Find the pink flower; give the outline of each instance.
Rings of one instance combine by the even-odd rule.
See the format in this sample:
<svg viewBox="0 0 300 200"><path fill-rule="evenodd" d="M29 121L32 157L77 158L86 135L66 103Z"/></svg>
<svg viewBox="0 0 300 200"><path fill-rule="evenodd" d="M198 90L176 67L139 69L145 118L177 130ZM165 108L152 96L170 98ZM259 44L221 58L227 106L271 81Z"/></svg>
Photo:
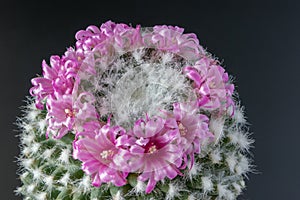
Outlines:
<svg viewBox="0 0 300 200"><path fill-rule="evenodd" d="M76 36L75 36L77 40L76 44L77 52L80 54L85 54L93 50L101 53L101 55L105 55L111 53L114 49L122 51L133 49L138 47L141 43L140 25L134 28L122 23L118 24L111 21L107 21L101 25L100 29L95 26L90 26L85 30L81 30L77 32Z"/></svg>
<svg viewBox="0 0 300 200"><path fill-rule="evenodd" d="M207 116L198 113L199 109L196 102L192 102L188 103L174 103L173 108L174 106L173 113L167 113L166 127L177 130L179 135L179 145L182 146L184 154L183 153L184 165L180 168L185 168L187 163L188 155L191 160L191 164L190 169L194 162L194 155L195 153L199 154L201 149L201 142L206 139L210 139L214 137L212 133L209 132L208 123L209 119Z"/></svg>
<svg viewBox="0 0 300 200"><path fill-rule="evenodd" d="M183 34L184 30L183 28L180 28L176 26L175 27L171 26L161 25L163 26L154 26L153 29L153 33L149 33L144 36L143 38L146 45L150 46L154 45L157 49L164 50L180 55L185 58L190 60L190 59L194 60L200 58L200 56L204 54L204 50L203 49L199 44L199 42L195 34L191 33L192 34Z"/></svg>
<svg viewBox="0 0 300 200"><path fill-rule="evenodd" d="M116 127L110 127L109 122L108 124L99 129L94 129L94 134L91 133L91 129L87 134L84 132L79 135L84 136L73 143L73 157L82 161L82 168L85 173L92 176L92 184L97 187L101 186L102 183L112 183L117 186L122 186L126 184L126 178L129 173L121 169L126 167L126 159L129 154L129 152L117 146L117 138L119 135L120 128Z"/></svg>
<svg viewBox="0 0 300 200"><path fill-rule="evenodd" d="M47 111L48 109L47 118L49 124L47 131L47 137L51 131L53 134L54 138L59 139L65 135L70 131L75 129L80 130L82 125L87 121L91 121L97 119L97 114L95 108L92 104L93 100L92 96L85 93L82 93L75 102L71 95L62 95L57 99L49 98L47 102Z"/></svg>
<svg viewBox="0 0 300 200"><path fill-rule="evenodd" d="M101 122L94 120L96 121L89 121L84 123L82 127L82 131L81 132L77 132L76 135L76 139L80 137L79 136L89 137L91 138L95 137L95 136L100 128L102 127L100 123Z"/></svg>
<svg viewBox="0 0 300 200"><path fill-rule="evenodd" d="M44 107L43 101L48 95L52 95L54 92L53 86L52 85L52 81L48 79L42 77L32 78L31 82L33 85L34 86L30 89L30 93L31 95L36 97L35 102L35 104L37 108L42 110Z"/></svg>
<svg viewBox="0 0 300 200"><path fill-rule="evenodd" d="M54 137L58 139L62 137L68 133L68 131L72 130L74 121L75 121L75 116L78 111L78 110L73 108L72 99L73 98L69 95L63 95L57 100L53 98L49 98L47 102L47 108L48 112L46 118L48 122L47 134L47 138L50 132L53 133Z"/></svg>
<svg viewBox="0 0 300 200"><path fill-rule="evenodd" d="M33 86L30 90L31 95L36 97L36 107L40 109L44 108L43 101L48 97L57 98L57 96L66 95L71 94L73 89L74 79L79 68L80 63L79 59L74 50L75 49L69 48L63 57L61 58L58 56L51 56L50 61L51 68L44 60L42 63L43 77L38 77L31 80Z"/></svg>
<svg viewBox="0 0 300 200"><path fill-rule="evenodd" d="M101 25L100 29L104 35L108 36L110 38L114 38L114 42L120 47L124 49L132 48L137 46L141 41L140 29L140 25L139 25L135 28L131 27L126 24L121 23L117 24L111 21L107 21L107 22Z"/></svg>
<svg viewBox="0 0 300 200"><path fill-rule="evenodd" d="M144 181L149 180L146 189L146 193L150 193L154 188L157 182L167 177L171 179L175 178L178 174L181 174L178 169L182 162L182 150L181 146L177 144L176 139L178 135L177 132L171 129L166 129L164 125L165 125L165 120L159 117L151 119L147 119L147 121L139 120L135 123L133 130L129 134L134 138L134 142L129 149L133 156L131 159L131 167L133 171L141 172L138 178L140 181Z"/></svg>
<svg viewBox="0 0 300 200"><path fill-rule="evenodd" d="M94 105L95 100L93 95L89 93L85 92L83 93L81 93L74 102L73 104L73 108L78 111L77 112L75 115L75 119L74 128L77 130L75 131L79 131L83 128L81 128L85 123L90 121L94 121L98 119L98 115L96 109Z"/></svg>
<svg viewBox="0 0 300 200"><path fill-rule="evenodd" d="M65 70L66 70L65 74L66 78L76 78L77 73L78 71L81 67L82 62L84 58L85 57L81 55L77 53L76 54L75 48L74 50L71 46L70 48L68 48L63 57Z"/></svg>
<svg viewBox="0 0 300 200"><path fill-rule="evenodd" d="M108 37L101 33L101 32L99 28L95 26L90 26L85 30L81 30L76 33L75 37L77 41L76 44L76 52L84 57L85 57L86 52L88 52L92 51L93 48L100 43L102 43Z"/></svg>
<svg viewBox="0 0 300 200"><path fill-rule="evenodd" d="M140 46L142 41L140 31L140 25L139 25L135 28L129 27L128 25L124 24L117 24L114 30L114 39L116 44L123 50L126 49L124 50L134 49Z"/></svg>
<svg viewBox="0 0 300 200"><path fill-rule="evenodd" d="M191 67L185 67L184 70L188 78L194 81L195 89L198 96L198 103L201 107L206 109L211 110L219 109L220 112L227 108L233 104L232 96L234 88L234 85L229 83L228 75L225 71L221 66L217 65L216 61L206 57L205 57L197 61L195 65Z"/></svg>

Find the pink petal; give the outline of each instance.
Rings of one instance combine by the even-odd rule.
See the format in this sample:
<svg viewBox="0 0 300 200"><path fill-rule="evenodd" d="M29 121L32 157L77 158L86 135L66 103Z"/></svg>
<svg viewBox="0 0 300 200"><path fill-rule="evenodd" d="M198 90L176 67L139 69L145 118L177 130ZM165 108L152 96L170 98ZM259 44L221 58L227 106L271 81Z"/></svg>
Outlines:
<svg viewBox="0 0 300 200"><path fill-rule="evenodd" d="M137 145L132 145L130 148L130 152L134 154L143 154L145 151L145 149Z"/></svg>
<svg viewBox="0 0 300 200"><path fill-rule="evenodd" d="M145 189L146 194L147 194L151 193L154 188L156 184L156 181L151 177L148 182L147 186L146 187L146 191Z"/></svg>

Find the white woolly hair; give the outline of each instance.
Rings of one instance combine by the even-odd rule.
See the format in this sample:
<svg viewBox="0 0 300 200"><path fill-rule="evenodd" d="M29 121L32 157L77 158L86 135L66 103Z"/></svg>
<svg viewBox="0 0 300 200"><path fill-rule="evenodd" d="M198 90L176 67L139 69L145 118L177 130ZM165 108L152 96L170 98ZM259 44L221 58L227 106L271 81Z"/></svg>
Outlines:
<svg viewBox="0 0 300 200"><path fill-rule="evenodd" d="M239 195L242 191L242 186L238 184L237 184L235 181L232 185Z"/></svg>
<svg viewBox="0 0 300 200"><path fill-rule="evenodd" d="M36 198L38 200L43 200L47 199L46 196L47 198L47 193L46 192L42 192L38 194L37 193Z"/></svg>
<svg viewBox="0 0 300 200"><path fill-rule="evenodd" d="M251 148L254 141L254 140L250 138L250 136L251 134L247 132L248 133L244 133L244 132L237 129L238 130L232 130L228 135L229 138L231 143L238 146L242 151L246 151L249 152L250 146Z"/></svg>
<svg viewBox="0 0 300 200"><path fill-rule="evenodd" d="M50 175L51 176L48 176L44 177L43 181L45 184L47 188L47 190L51 190L53 186L54 178L54 177Z"/></svg>
<svg viewBox="0 0 300 200"><path fill-rule="evenodd" d="M242 175L242 174L246 176L249 171L252 171L252 167L253 167L250 162L250 161L246 156L242 155L240 155L239 161L236 166L235 169L238 175Z"/></svg>
<svg viewBox="0 0 300 200"><path fill-rule="evenodd" d="M245 151L249 153L249 150L252 146L254 142L254 140L250 138L251 134L247 125L249 125L250 124L246 121L246 117L244 115L244 106L243 108L240 104L240 102L237 102L235 106L235 111L233 117L233 118L235 122L231 127L228 127L228 132L229 132L228 136L230 140L231 143L237 146L243 151Z"/></svg>
<svg viewBox="0 0 300 200"><path fill-rule="evenodd" d="M134 51L118 57L114 61L109 67L101 63L96 63L97 74L92 76L86 75L86 72L81 72L81 82L80 89L91 92L96 96L96 107L101 116L113 114L113 123L120 125L126 128L131 126L138 118L144 118L146 114L150 117L154 115L159 115L160 109L171 110L173 102L184 102L196 99L196 96L188 79L182 74L182 67L186 65L186 61L178 61L179 57L171 54L149 49L138 49Z"/></svg>
<svg viewBox="0 0 300 200"><path fill-rule="evenodd" d="M208 176L203 176L202 178L201 176L202 186L204 193L205 193L209 192L213 190L213 183L210 177Z"/></svg>
<svg viewBox="0 0 300 200"><path fill-rule="evenodd" d="M181 193L180 195L180 191L184 191L184 188L181 182L177 181L178 182L169 183L169 188L166 195L166 200L172 200L176 197L180 197Z"/></svg>
<svg viewBox="0 0 300 200"><path fill-rule="evenodd" d="M210 130L213 134L214 132L215 140L215 144L216 144L221 140L224 135L224 122L225 122L224 118L211 118L209 124Z"/></svg>
<svg viewBox="0 0 300 200"><path fill-rule="evenodd" d="M130 193L130 194L134 194L138 195L144 193L145 191L146 185L143 181L137 180L137 184L136 185L132 190Z"/></svg>
<svg viewBox="0 0 300 200"><path fill-rule="evenodd" d="M194 194L190 194L187 199L188 200L196 200L197 199L195 195Z"/></svg>
<svg viewBox="0 0 300 200"><path fill-rule="evenodd" d="M80 191L80 190L84 192L82 193L85 193L90 190L90 188L91 182L90 177L85 175L86 176L83 176L81 180L80 180L78 185L80 186L76 189L79 191Z"/></svg>
<svg viewBox="0 0 300 200"><path fill-rule="evenodd" d="M33 175L33 179L36 180L41 180L42 176L42 171L41 170L37 168L38 169L35 169L31 170L31 171Z"/></svg>
<svg viewBox="0 0 300 200"><path fill-rule="evenodd" d="M218 199L234 200L235 198L234 194L228 189L228 185L224 185L220 183L218 184L217 185L217 186L218 196L219 194Z"/></svg>
<svg viewBox="0 0 300 200"><path fill-rule="evenodd" d="M195 162L192 167L188 172L187 175L189 176L187 176L192 183L194 178L195 179L201 170L202 167L201 164L200 164L196 162Z"/></svg>
<svg viewBox="0 0 300 200"><path fill-rule="evenodd" d="M214 150L210 152L209 156L212 162L212 163L217 164L222 160L221 150L219 148L215 148Z"/></svg>
<svg viewBox="0 0 300 200"><path fill-rule="evenodd" d="M116 194L112 197L112 200L124 200L123 195L122 197L122 193L119 189Z"/></svg>
<svg viewBox="0 0 300 200"><path fill-rule="evenodd" d="M61 153L58 159L59 161L65 164L69 164L69 158L71 154L70 153L71 151L69 149L65 148L66 149L62 149L61 152Z"/></svg>
<svg viewBox="0 0 300 200"><path fill-rule="evenodd" d="M227 155L225 160L226 160L228 166L232 174L233 172L234 174L235 167L237 164L237 159L234 153L230 153L232 154Z"/></svg>
<svg viewBox="0 0 300 200"><path fill-rule="evenodd" d="M28 193L33 193L33 192L36 188L36 184L33 183L29 185L29 187L28 185L26 189Z"/></svg>
<svg viewBox="0 0 300 200"><path fill-rule="evenodd" d="M70 179L70 175L67 171L59 181L58 179L58 182L65 186L67 186Z"/></svg>

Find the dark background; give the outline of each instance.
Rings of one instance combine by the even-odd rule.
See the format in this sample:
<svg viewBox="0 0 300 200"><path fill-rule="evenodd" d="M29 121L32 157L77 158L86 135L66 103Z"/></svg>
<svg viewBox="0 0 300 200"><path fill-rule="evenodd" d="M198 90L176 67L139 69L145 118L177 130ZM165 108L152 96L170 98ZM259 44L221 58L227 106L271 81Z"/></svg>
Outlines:
<svg viewBox="0 0 300 200"><path fill-rule="evenodd" d="M235 82L251 126L251 130L256 141L255 146L252 150L258 174L250 174L250 179L247 183L248 188L240 199L261 200L267 200L300 199L300 159L299 152L300 135L299 126L300 122L299 109L300 98L299 89L300 83L299 78L300 68L299 64L300 52L300 2L282 1L200 1L173 1L144 1L140 0L132 1L79 1L61 2L48 1L42 2L19 1L1 2L0 9L0 44L1 100L0 158L1 176L0 199L22 199L13 196L13 190L19 183L15 173L17 169L16 157L19 153L18 140L13 123L20 112L19 106L24 105L23 101L30 87L30 79L41 72L41 59L49 60L51 54L62 54L68 46L74 45L76 31L83 29L92 24L98 25L110 19L116 22L132 23L132 25L152 26L156 24L165 24L183 26L187 32L195 32L198 36L201 44L223 61L228 72L236 77Z"/></svg>

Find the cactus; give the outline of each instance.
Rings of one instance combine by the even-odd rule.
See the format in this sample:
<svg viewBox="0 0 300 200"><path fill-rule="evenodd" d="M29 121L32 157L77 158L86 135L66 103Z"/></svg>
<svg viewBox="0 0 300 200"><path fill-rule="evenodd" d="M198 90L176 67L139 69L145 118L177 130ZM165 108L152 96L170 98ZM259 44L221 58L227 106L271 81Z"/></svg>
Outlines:
<svg viewBox="0 0 300 200"><path fill-rule="evenodd" d="M163 108L164 114L159 115L158 118L170 117L170 113L174 111L176 102L193 101L198 97L193 96L194 89L190 86L194 79L186 79L182 74L182 67L188 65L195 65L195 55L180 50L175 53L170 50L148 47L144 49L130 45L125 53L119 49L119 56L115 56L109 62L112 70L104 72L100 70L95 78L88 75L84 60L89 58L85 55L81 55L80 51L76 51L76 63L80 68L76 73L81 76L81 81L76 90L72 90L72 98L71 102L75 104L74 94L88 91L97 97L92 100L86 98L81 102L84 108L88 106L84 103L92 102L95 110L87 109L89 113L86 121L73 121L71 129L65 124L59 126L51 124L55 117L51 116L52 108L48 101L53 93L45 97L31 91L33 97L29 97L23 110L23 115L17 120L20 128L21 153L19 157L21 186L16 189L16 193L21 195L26 199L60 199L81 200L90 199L94 200L109 199L119 200L124 199L185 199L189 200L200 199L206 199L219 200L223 199L232 200L237 198L245 187L245 179L248 173L253 170L252 161L249 157L249 150L253 143L253 139L251 139L244 113L244 109L238 101L237 94L229 95L226 100L226 104L222 104L216 110L201 105L195 116L207 116L209 129L201 142L201 151L188 154L185 167L178 168L178 174L173 178L165 178L157 181L153 190L147 191L147 182L140 179L141 171L127 171L125 183L117 187L111 180L95 186L92 174L88 174L81 158L75 155L77 142L89 137L85 132L84 124L96 121L104 127L108 124L113 127L123 127L131 134L128 130L133 129L133 125L146 109L149 119L157 114L157 108ZM67 118L70 119L79 113L74 106L74 111L70 109L64 109ZM202 49L198 50L195 54L204 55L214 60L209 54ZM149 85L148 83L158 83L164 86L166 90ZM76 35L78 41L77 50L82 47L82 40L78 39L82 33ZM74 53L74 49L68 49L67 58ZM95 33L100 32L93 27L86 30ZM144 70L144 66L152 66L155 70ZM178 124L178 133L182 133L182 124ZM127 38L122 44L123 51L129 39ZM92 51L93 58L99 56L97 51ZM135 102L126 108L126 103L130 100ZM60 65L66 65L67 61L59 61ZM106 110L109 108L113 110L113 116ZM137 89L137 85L144 88L143 92ZM143 30L142 34L146 39L147 31ZM55 65L54 57L52 61L52 69ZM35 89L44 83L34 85ZM134 87L136 92L129 93L134 90L129 87ZM98 85L106 85L99 89ZM123 147L127 152L131 149ZM134 84L127 83L130 79ZM59 97L53 101L60 101ZM143 103L150 102L149 106ZM126 115L119 114L123 111ZM122 77L126 79L122 83ZM111 106L107 107L108 101ZM107 21L106 25L112 23ZM190 155L195 156L193 160ZM136 31L140 31L138 26ZM231 81L227 81L228 86ZM185 88L184 93L181 88ZM103 155L106 159L107 154Z"/></svg>
<svg viewBox="0 0 300 200"><path fill-rule="evenodd" d="M57 140L45 137L46 125L45 118L46 110L40 110L36 108L32 100L29 100L23 116L19 121L19 125L22 130L20 137L22 150L19 159L21 167L20 176L23 185L18 188L17 192L24 195L25 199L100 199L108 199L111 197L117 197L122 200L121 196L126 199L189 199L235 199L242 191L245 186L245 176L251 169L251 160L247 157L247 153L253 141L250 137L247 131L246 122L241 108L237 108L233 119L226 119L222 130L214 130L216 131L223 132L217 144L212 144L205 149L195 162L196 163L191 170L186 170L183 177L177 177L176 180L161 182L151 195L144 195L144 183L138 183L136 174L131 174L128 179L128 184L119 188L109 185L104 185L99 188L92 186L90 177L85 175L81 168L81 164L78 160L74 160L71 154L74 135L70 133L60 140Z"/></svg>

